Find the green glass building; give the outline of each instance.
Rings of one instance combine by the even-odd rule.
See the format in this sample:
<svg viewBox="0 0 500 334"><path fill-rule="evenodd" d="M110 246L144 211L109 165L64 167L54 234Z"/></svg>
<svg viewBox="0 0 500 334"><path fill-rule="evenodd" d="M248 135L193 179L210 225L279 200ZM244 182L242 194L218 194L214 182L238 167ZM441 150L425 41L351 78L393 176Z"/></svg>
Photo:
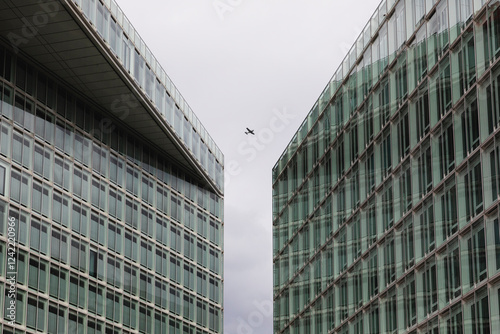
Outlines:
<svg viewBox="0 0 500 334"><path fill-rule="evenodd" d="M500 333L500 129L500 2L480 0L383 0L273 169L274 333Z"/></svg>
<svg viewBox="0 0 500 334"><path fill-rule="evenodd" d="M223 305L223 155L114 0L39 0L15 1L0 1L0 283L0 332L5 333L179 333L194 334L222 333Z"/></svg>

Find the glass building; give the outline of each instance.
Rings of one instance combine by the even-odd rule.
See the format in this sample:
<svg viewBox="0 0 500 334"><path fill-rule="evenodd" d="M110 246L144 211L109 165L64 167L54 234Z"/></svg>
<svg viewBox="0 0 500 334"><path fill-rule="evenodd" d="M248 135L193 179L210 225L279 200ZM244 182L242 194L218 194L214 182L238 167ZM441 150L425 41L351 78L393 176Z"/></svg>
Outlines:
<svg viewBox="0 0 500 334"><path fill-rule="evenodd" d="M197 334L222 333L223 299L223 155L130 23L113 0L43 0L39 1L0 1L0 283L0 332L5 333L176 333Z"/></svg>
<svg viewBox="0 0 500 334"><path fill-rule="evenodd" d="M500 1L469 0L383 0L273 169L274 333L498 333L500 329L500 129Z"/></svg>

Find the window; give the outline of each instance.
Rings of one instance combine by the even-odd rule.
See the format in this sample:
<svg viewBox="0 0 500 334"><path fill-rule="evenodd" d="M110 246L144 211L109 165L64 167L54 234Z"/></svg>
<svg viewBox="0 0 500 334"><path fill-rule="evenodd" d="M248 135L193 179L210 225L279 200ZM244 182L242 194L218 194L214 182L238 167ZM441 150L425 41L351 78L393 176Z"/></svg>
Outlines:
<svg viewBox="0 0 500 334"><path fill-rule="evenodd" d="M393 288L388 292L384 301L385 307L385 319L386 333L396 333L397 329L397 298L395 288Z"/></svg>
<svg viewBox="0 0 500 334"><path fill-rule="evenodd" d="M52 210L52 217L54 221L62 225L67 226L69 225L70 217L69 219L70 213L70 198L63 194L54 191L53 195Z"/></svg>
<svg viewBox="0 0 500 334"><path fill-rule="evenodd" d="M361 225L360 216L356 214L355 219L354 217L350 226L349 233L350 234L348 239L350 240L351 244L350 251L351 249L350 259L351 257L351 263L357 259L361 254L362 251L361 246L362 239L361 234Z"/></svg>
<svg viewBox="0 0 500 334"><path fill-rule="evenodd" d="M88 310L93 313L98 315L102 315L104 313L103 306L103 302L104 298L103 293L104 287L100 285L90 282L89 281L88 290ZM125 299L124 302L125 304Z"/></svg>
<svg viewBox="0 0 500 334"><path fill-rule="evenodd" d="M473 92L466 97L465 107L462 111L458 111L455 126L456 154L457 158L460 161L468 155L479 146L479 124L477 104L475 89Z"/></svg>
<svg viewBox="0 0 500 334"><path fill-rule="evenodd" d="M137 273L138 269L131 265L124 265L124 280L123 285L124 291L130 292L131 293L135 295L137 295L138 287L137 289L138 278Z"/></svg>
<svg viewBox="0 0 500 334"><path fill-rule="evenodd" d="M452 68L453 72L452 76L453 80L452 84L453 92L453 103L457 102L460 96L472 86L475 82L476 77L475 50L473 31L472 27L468 28L462 36L461 44L457 52L451 52ZM470 1L468 0L459 0L462 1Z"/></svg>
<svg viewBox="0 0 500 334"><path fill-rule="evenodd" d="M413 174L416 176L413 178L414 188L414 193L415 195L414 200L417 204L428 192L432 190L433 183L432 182L432 160L430 143L427 139L421 146L415 154L413 161Z"/></svg>
<svg viewBox="0 0 500 334"><path fill-rule="evenodd" d="M416 295L415 280L413 274L406 277L403 287L404 319L404 328L409 328L416 324L417 320L416 303Z"/></svg>
<svg viewBox="0 0 500 334"><path fill-rule="evenodd" d="M347 84L347 91L349 99L349 111L351 115L356 111L357 105L357 88L356 90L357 82L357 73L354 71L352 75L349 78Z"/></svg>
<svg viewBox="0 0 500 334"><path fill-rule="evenodd" d="M452 103L451 98L451 79L450 66L448 58L439 64L439 73L437 79L437 102L437 108L441 117L450 109Z"/></svg>
<svg viewBox="0 0 500 334"><path fill-rule="evenodd" d="M124 186L123 185L124 163L121 158L118 157L111 154L110 157L110 180L120 186Z"/></svg>
<svg viewBox="0 0 500 334"><path fill-rule="evenodd" d="M170 288L169 293L170 305L169 310L175 314L180 314L181 312L181 305L180 291L177 290L173 288Z"/></svg>
<svg viewBox="0 0 500 334"><path fill-rule="evenodd" d="M27 308L27 314L30 316L27 316L27 320L26 324L27 326L40 331L45 331L46 324L47 310L47 302L42 299L37 300L36 297L31 297L31 295L28 299Z"/></svg>
<svg viewBox="0 0 500 334"><path fill-rule="evenodd" d="M51 304L49 304L48 323L48 332L51 333L58 333L65 330L66 328L66 309L63 307L58 307Z"/></svg>
<svg viewBox="0 0 500 334"><path fill-rule="evenodd" d="M32 217L31 221L30 236L30 248L40 252L44 254L48 254L48 227L46 223L38 221Z"/></svg>
<svg viewBox="0 0 500 334"><path fill-rule="evenodd" d="M446 247L445 251L446 252L439 256L441 263L440 270L438 270L438 280L440 295L439 299L444 301L447 303L452 300L453 300L461 295L460 268L460 256L458 244L457 242L452 242Z"/></svg>
<svg viewBox="0 0 500 334"><path fill-rule="evenodd" d="M79 168L75 166L74 168L73 175L73 193L80 197L86 201L88 201L89 198L90 180L88 172Z"/></svg>
<svg viewBox="0 0 500 334"><path fill-rule="evenodd" d="M341 226L345 220L348 216L348 209L346 206L346 197L345 180L342 180L336 190L333 194L333 203L336 209L334 214L334 218L333 222L335 231L340 225Z"/></svg>
<svg viewBox="0 0 500 334"><path fill-rule="evenodd" d="M0 127L0 153L8 157L12 156L11 155L11 142L12 144L11 135L11 129L10 127L3 124L1 124Z"/></svg>
<svg viewBox="0 0 500 334"><path fill-rule="evenodd" d="M379 267L378 266L378 258L377 249L373 249L370 253L370 254L367 261L368 271L368 295L369 299L370 299L376 295L377 295L379 291L378 272Z"/></svg>
<svg viewBox="0 0 500 334"><path fill-rule="evenodd" d="M28 240L28 228L29 214L23 211L20 212L11 206L9 213L9 217L14 218L17 223L17 239L16 239L19 244L26 245ZM0 201L0 217L1 215L4 220L6 207L5 209L5 203ZM0 274L5 267L0 260Z"/></svg>
<svg viewBox="0 0 500 334"><path fill-rule="evenodd" d="M42 214L47 217L50 215L51 201L52 196L51 195L51 190L50 188L35 181L33 181L32 206L33 210Z"/></svg>
<svg viewBox="0 0 500 334"><path fill-rule="evenodd" d="M194 270L190 265L185 263L183 267L184 269L184 286L192 290L194 289Z"/></svg>
<svg viewBox="0 0 500 334"><path fill-rule="evenodd" d="M138 196L140 184L139 179L139 172L133 168L128 166L127 165L126 174L126 187L127 191L128 191L136 196Z"/></svg>
<svg viewBox="0 0 500 334"><path fill-rule="evenodd" d="M159 185L157 185L156 200L156 208L166 214L169 214L169 204L168 197L169 199L169 194L168 190L164 188Z"/></svg>
<svg viewBox="0 0 500 334"><path fill-rule="evenodd" d="M88 210L84 207L79 205L78 203L74 202L73 207L71 221L71 226L72 230L81 234L84 236L88 236L89 218Z"/></svg>
<svg viewBox="0 0 500 334"><path fill-rule="evenodd" d="M52 115L41 108L37 107L36 111L35 126L35 134L44 140L50 143L54 143L54 119ZM39 76L40 79L40 73Z"/></svg>
<svg viewBox="0 0 500 334"><path fill-rule="evenodd" d="M146 203L153 204L154 202L154 186L153 181L149 180L149 178L143 175L142 180L142 193L141 191L143 201L148 202Z"/></svg>
<svg viewBox="0 0 500 334"><path fill-rule="evenodd" d="M156 240L160 242L164 245L168 245L169 236L168 221L164 218L160 216L157 216L156 221Z"/></svg>
<svg viewBox="0 0 500 334"><path fill-rule="evenodd" d="M123 253L122 252L122 227L121 227L113 221L109 221L108 224L108 248L109 248L119 254Z"/></svg>
<svg viewBox="0 0 500 334"><path fill-rule="evenodd" d="M127 230L125 232L125 241L124 254L126 257L135 261L138 261L138 239L137 235Z"/></svg>
<svg viewBox="0 0 500 334"><path fill-rule="evenodd" d="M176 256L171 256L170 259L170 279L178 283L182 282L181 281L180 279L181 275L181 264L180 260L175 257Z"/></svg>
<svg viewBox="0 0 500 334"><path fill-rule="evenodd" d="M38 291L41 293L47 293L48 277L48 264L47 262L35 257L30 257L29 264L28 286L33 289Z"/></svg>
<svg viewBox="0 0 500 334"><path fill-rule="evenodd" d="M185 233L184 236L184 255L189 259L194 259L194 254L195 256L194 250L195 242L193 237L187 233Z"/></svg>
<svg viewBox="0 0 500 334"><path fill-rule="evenodd" d="M387 78L381 82L379 90L376 94L375 115L379 117L380 123L380 129L389 121L390 115L389 87L389 84Z"/></svg>
<svg viewBox="0 0 500 334"><path fill-rule="evenodd" d="M32 139L25 135L23 135L17 132L13 132L12 151L12 159L20 164L25 167L31 169L31 161L32 163L31 155Z"/></svg>
<svg viewBox="0 0 500 334"><path fill-rule="evenodd" d="M92 181L91 193L92 195L91 197L92 205L97 207L104 211L106 211L106 206L108 197L106 184L98 179L94 178Z"/></svg>
<svg viewBox="0 0 500 334"><path fill-rule="evenodd" d="M61 187L69 191L70 191L71 179L71 164L65 160L56 156L54 160L54 182Z"/></svg>
<svg viewBox="0 0 500 334"><path fill-rule="evenodd" d="M439 236L439 241L442 241L454 234L458 229L457 202L457 196L455 182L454 177L445 183L443 192L437 195L436 206L436 222L440 223L436 228L437 236Z"/></svg>
<svg viewBox="0 0 500 334"><path fill-rule="evenodd" d="M390 174L392 165L391 150L391 141L390 132L386 131L382 136L381 142L379 144L380 164L382 172L382 178L385 179Z"/></svg>
<svg viewBox="0 0 500 334"><path fill-rule="evenodd" d="M470 333L485 334L490 333L490 328L489 305L488 294L486 288L484 288L474 293L474 297L471 301L467 302L464 306L464 333Z"/></svg>
<svg viewBox="0 0 500 334"><path fill-rule="evenodd" d="M134 200L132 200L127 197L125 203L125 221L128 225L137 229L139 225L139 203Z"/></svg>
<svg viewBox="0 0 500 334"><path fill-rule="evenodd" d="M488 264L489 276L491 277L500 270L500 223L498 213L489 220L486 235L487 235L488 253Z"/></svg>
<svg viewBox="0 0 500 334"><path fill-rule="evenodd" d="M104 245L105 239L105 217L102 216L93 212L91 213L90 226L90 239L102 245Z"/></svg>
<svg viewBox="0 0 500 334"><path fill-rule="evenodd" d="M449 332L454 334L463 333L463 327L462 310L462 306L463 305L459 304L452 307L449 313L450 313L446 320L446 326L449 330Z"/></svg>
<svg viewBox="0 0 500 334"><path fill-rule="evenodd" d="M153 232L154 218L153 213L154 215L154 212L149 210L146 208L142 208L141 213L141 232L147 235L152 236Z"/></svg>
<svg viewBox="0 0 500 334"><path fill-rule="evenodd" d="M336 272L338 274L344 271L347 267L347 248L346 231L344 227L339 233L337 237L336 238L335 243L336 247L335 252L337 255L337 260L338 266Z"/></svg>
<svg viewBox="0 0 500 334"><path fill-rule="evenodd" d="M486 82L485 87L481 87L480 90L480 108L482 116L486 113L485 117L481 117L482 122L481 127L483 133L483 138L492 133L496 129L500 123L500 74L497 69L496 73L492 74L490 79Z"/></svg>
<svg viewBox="0 0 500 334"><path fill-rule="evenodd" d="M388 184L382 192L381 196L378 197L378 206L382 209L378 211L382 214L380 223L382 224L382 230L388 230L393 226L394 222L394 214L393 209L394 205L393 196L393 188L391 184Z"/></svg>
<svg viewBox="0 0 500 334"><path fill-rule="evenodd" d="M373 149L369 148L367 151L366 155L365 166L366 174L365 172L366 177L366 181L367 195L371 194L375 189L375 161L374 156Z"/></svg>
<svg viewBox="0 0 500 334"><path fill-rule="evenodd" d="M424 88L420 90L417 99L412 107L416 114L416 136L418 142L423 139L430 129L430 125L429 104L428 94L425 84Z"/></svg>
<svg viewBox="0 0 500 334"><path fill-rule="evenodd" d="M402 249L403 267L404 271L409 269L414 265L415 261L414 237L414 227L411 215L410 217L405 220L401 232L401 239Z"/></svg>
<svg viewBox="0 0 500 334"><path fill-rule="evenodd" d="M68 244L68 237L66 233L55 228L52 228L51 237L51 257L61 261L63 263L68 263L68 251L69 253Z"/></svg>
<svg viewBox="0 0 500 334"><path fill-rule="evenodd" d="M341 322L348 317L348 301L347 280L345 277L341 277L339 281L336 285L335 291L336 299L336 316ZM299 296L297 293L296 299L298 302Z"/></svg>
<svg viewBox="0 0 500 334"><path fill-rule="evenodd" d="M429 198L423 203L422 208L415 216L416 232L416 239L420 241L416 245L416 254L418 260L423 257L430 252L435 249L436 244L435 241L435 225L434 208L432 198Z"/></svg>
<svg viewBox="0 0 500 334"><path fill-rule="evenodd" d="M382 267L383 268L382 273L382 282L384 282L383 286L387 286L395 280L396 276L395 248L394 237L393 239L392 232L387 238L383 244L381 249L383 262Z"/></svg>
<svg viewBox="0 0 500 334"><path fill-rule="evenodd" d="M207 252L206 245L203 244L199 242L197 242L197 263L200 264L205 267L207 266Z"/></svg>
<svg viewBox="0 0 500 334"><path fill-rule="evenodd" d="M409 118L407 110L403 110L399 119L397 123L397 129L396 127L397 134L396 136L399 160L398 162L403 160L410 152L410 135Z"/></svg>
<svg viewBox="0 0 500 334"><path fill-rule="evenodd" d="M108 209L109 214L116 218L120 221L123 217L123 196L119 191L114 189L115 188L110 187L109 192L109 211Z"/></svg>
<svg viewBox="0 0 500 334"><path fill-rule="evenodd" d="M462 226L472 218L481 212L483 208L483 196L481 170L481 164L478 156L470 160L469 161L467 170L458 177L459 183L458 192L466 195L464 196L460 196L459 209L459 216L461 220L460 226Z"/></svg>
<svg viewBox="0 0 500 334"><path fill-rule="evenodd" d="M11 171L10 194L11 199L29 208L30 196L30 179L28 175L24 173L21 173L13 169Z"/></svg>
<svg viewBox="0 0 500 334"><path fill-rule="evenodd" d="M399 185L400 205L400 211L402 215L412 209L412 198L411 175L411 168L409 163L406 163L402 166L398 181Z"/></svg>
<svg viewBox="0 0 500 334"><path fill-rule="evenodd" d="M407 63L406 61L407 55L403 54L398 58L396 67L395 72L391 78L391 86L395 84L395 96L397 104L396 103L395 107L399 107L399 105L403 102L404 98L408 95L407 69Z"/></svg>
<svg viewBox="0 0 500 334"><path fill-rule="evenodd" d="M374 134L374 121L373 108L371 94L368 100L368 101L365 114L364 115L364 130L365 146L373 140Z"/></svg>
<svg viewBox="0 0 500 334"><path fill-rule="evenodd" d="M155 304L160 307L165 308L168 306L167 303L167 293L168 285L164 283L160 279L156 279L155 284Z"/></svg>
<svg viewBox="0 0 500 334"><path fill-rule="evenodd" d="M105 7L104 6L102 2L98 1L97 2L97 10L96 27L99 34L106 40L107 40L108 34L108 29L109 13Z"/></svg>
<svg viewBox="0 0 500 334"><path fill-rule="evenodd" d="M452 171L455 165L454 162L455 158L454 149L454 142L453 125L450 117L443 121L441 128L441 131L438 136L436 142L438 150L439 157L438 161L439 165L439 174L435 175L435 179L440 180L445 176Z"/></svg>
<svg viewBox="0 0 500 334"><path fill-rule="evenodd" d="M91 157L90 150L90 141L86 138L81 135L77 132L75 132L75 140L74 155L76 160L82 163L87 166L89 165L90 155ZM79 110L78 112L82 112L83 114L83 110Z"/></svg>
<svg viewBox="0 0 500 334"><path fill-rule="evenodd" d="M47 179L51 179L52 175L52 156L51 151L43 148L43 146L36 144L34 154L34 172Z"/></svg>
<svg viewBox="0 0 500 334"><path fill-rule="evenodd" d="M462 241L461 249L463 249L461 259L462 263L463 293L465 293L474 287L474 285L487 278L486 251L486 244L484 223L481 219L479 222L475 223L471 230L464 237L461 241Z"/></svg>
<svg viewBox="0 0 500 334"><path fill-rule="evenodd" d="M337 180L339 180L343 177L345 170L345 166L344 139L344 135L340 134L337 139L337 143L333 150L335 152L336 156L335 162L336 164L337 176Z"/></svg>
<svg viewBox="0 0 500 334"><path fill-rule="evenodd" d="M194 230L195 226L195 217L196 219L195 213L195 209L187 202L185 202L184 207L184 222L186 227L192 230Z"/></svg>
<svg viewBox="0 0 500 334"><path fill-rule="evenodd" d="M433 257L431 260L429 260L421 270L417 277L420 276L419 282L422 286L423 293L419 302L419 304L424 306L424 315L428 315L436 311L438 307L438 297L437 280L436 265Z"/></svg>
<svg viewBox="0 0 500 334"><path fill-rule="evenodd" d="M50 271L50 279L49 292L51 296L59 299L65 301L67 300L68 280L68 274L66 270L55 266L51 266Z"/></svg>
<svg viewBox="0 0 500 334"><path fill-rule="evenodd" d="M70 275L69 303L73 305L77 306L81 308L85 308L86 294L86 283L85 285L86 280L82 279L81 279L77 276Z"/></svg>
<svg viewBox="0 0 500 334"><path fill-rule="evenodd" d="M107 283L116 287L120 288L121 284L122 277L121 270L122 265L121 264L122 261L113 257L114 256L108 256L107 261Z"/></svg>
<svg viewBox="0 0 500 334"><path fill-rule="evenodd" d="M370 201L366 207L366 210L364 214L364 220L366 224L365 230L366 228L368 238L367 239L367 245L368 247L374 243L376 241L377 237L377 230L376 211L375 202L374 200L370 200Z"/></svg>
<svg viewBox="0 0 500 334"><path fill-rule="evenodd" d="M176 220L179 221L181 221L182 209L182 203L181 199L179 199L174 195L172 193L171 198L171 217Z"/></svg>
<svg viewBox="0 0 500 334"><path fill-rule="evenodd" d="M368 324L369 332L372 333L378 333L380 332L379 321L379 309L378 305L373 305L368 311Z"/></svg>
<svg viewBox="0 0 500 334"><path fill-rule="evenodd" d="M156 258L155 271L163 276L167 277L168 271L169 262L168 257L169 259L169 254L158 247L156 249Z"/></svg>
<svg viewBox="0 0 500 334"><path fill-rule="evenodd" d="M152 268L153 260L153 251L152 246L150 243L149 245L147 241L141 241L140 245L141 247L141 265L151 269Z"/></svg>
<svg viewBox="0 0 500 334"><path fill-rule="evenodd" d="M87 266L86 257L87 249L87 245L83 242L78 241L80 240L74 239L71 242L70 255L71 255L70 259L70 263L72 267L85 271Z"/></svg>

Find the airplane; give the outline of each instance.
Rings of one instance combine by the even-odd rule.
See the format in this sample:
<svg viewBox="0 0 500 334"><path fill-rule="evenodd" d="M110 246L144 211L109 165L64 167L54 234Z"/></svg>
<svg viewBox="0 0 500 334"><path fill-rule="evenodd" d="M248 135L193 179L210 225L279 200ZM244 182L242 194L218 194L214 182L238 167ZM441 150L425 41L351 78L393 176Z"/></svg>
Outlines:
<svg viewBox="0 0 500 334"><path fill-rule="evenodd" d="M247 126L245 133L245 134L249 135L247 134L255 135L254 130L250 130Z"/></svg>

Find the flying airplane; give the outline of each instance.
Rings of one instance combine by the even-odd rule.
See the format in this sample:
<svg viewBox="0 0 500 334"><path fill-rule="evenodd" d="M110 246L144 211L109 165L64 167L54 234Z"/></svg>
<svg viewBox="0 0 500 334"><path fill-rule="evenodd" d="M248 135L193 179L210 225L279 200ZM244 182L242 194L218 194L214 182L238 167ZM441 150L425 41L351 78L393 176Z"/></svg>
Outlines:
<svg viewBox="0 0 500 334"><path fill-rule="evenodd" d="M247 134L255 135L254 130L250 130L247 126L245 133L245 134L249 135Z"/></svg>

